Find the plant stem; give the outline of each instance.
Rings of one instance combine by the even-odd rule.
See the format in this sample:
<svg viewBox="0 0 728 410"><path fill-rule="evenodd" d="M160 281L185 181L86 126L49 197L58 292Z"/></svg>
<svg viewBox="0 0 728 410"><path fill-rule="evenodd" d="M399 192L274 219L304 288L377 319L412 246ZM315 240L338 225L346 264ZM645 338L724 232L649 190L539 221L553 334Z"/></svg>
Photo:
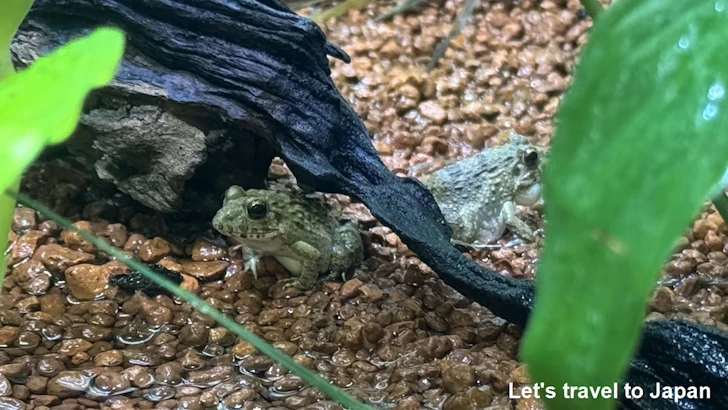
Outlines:
<svg viewBox="0 0 728 410"><path fill-rule="evenodd" d="M726 223L728 223L728 197L722 189L719 193L712 198L712 202L718 212Z"/></svg>
<svg viewBox="0 0 728 410"><path fill-rule="evenodd" d="M601 4L598 0L580 0L581 4L586 10L590 17L595 20L598 15L604 10Z"/></svg>
<svg viewBox="0 0 728 410"><path fill-rule="evenodd" d="M3 244L0 250L4 251L0 255L0 293L2 293L3 286L6 268L6 263L4 255L4 252L7 246L8 235L10 231L15 207L16 203L14 198L3 195L0 195L0 235L4 235L0 239L0 244ZM8 189L16 191L20 188L20 181L19 179Z"/></svg>
<svg viewBox="0 0 728 410"><path fill-rule="evenodd" d="M325 20L337 17L345 13L350 10L354 10L359 9L365 6L371 0L346 0L346 1L328 9L317 12L309 16L309 18L318 24L322 24Z"/></svg>
<svg viewBox="0 0 728 410"><path fill-rule="evenodd" d="M57 214L49 208L19 192L9 189L1 197L11 197L23 205L34 209L65 228L75 232L101 250L125 264L131 268L140 272L172 294L178 296L201 313L210 317L241 338L249 342L259 351L282 365L320 391L336 401L343 407L350 410L374 410L373 408L362 403L353 397L311 370L302 366L287 355L269 344L263 339L252 333L219 311L195 294L181 288L171 281L152 271L145 265L133 259L118 249L93 235L89 232L78 228L69 220Z"/></svg>

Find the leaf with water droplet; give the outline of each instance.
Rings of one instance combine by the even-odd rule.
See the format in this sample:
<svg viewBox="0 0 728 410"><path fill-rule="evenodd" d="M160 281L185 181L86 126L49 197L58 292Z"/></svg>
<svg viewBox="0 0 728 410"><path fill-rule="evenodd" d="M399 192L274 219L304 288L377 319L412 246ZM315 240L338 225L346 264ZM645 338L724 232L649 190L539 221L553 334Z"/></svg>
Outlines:
<svg viewBox="0 0 728 410"><path fill-rule="evenodd" d="M544 198L546 205L546 239L539 265L534 309L521 349L533 379L558 388L556 397L546 402L550 409L613 409L613 399L565 400L562 385L610 386L621 379L638 341L646 303L662 265L671 252L677 238L689 224L728 165L728 122L725 86L728 82L728 53L724 52L728 29L728 15L722 2L706 1L619 0L596 20L581 56L573 82L557 114L557 129L544 175Z"/></svg>

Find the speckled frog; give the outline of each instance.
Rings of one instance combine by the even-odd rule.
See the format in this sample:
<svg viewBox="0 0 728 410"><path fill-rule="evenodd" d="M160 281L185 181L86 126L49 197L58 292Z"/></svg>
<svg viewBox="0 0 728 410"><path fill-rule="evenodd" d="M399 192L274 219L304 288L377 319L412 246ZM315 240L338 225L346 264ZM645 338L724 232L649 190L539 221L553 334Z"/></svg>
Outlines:
<svg viewBox="0 0 728 410"><path fill-rule="evenodd" d="M475 155L451 164L433 173L424 183L429 188L453 231L453 243L476 249L490 247L490 243L500 238L507 228L519 236L530 241L535 239L535 232L516 215L516 205L531 206L538 202L541 197L541 186L540 182L542 167L547 155L547 149L530 144L524 136L513 133L505 144L486 149Z"/></svg>
<svg viewBox="0 0 728 410"><path fill-rule="evenodd" d="M316 198L311 198L273 190L245 190L239 186L232 186L226 191L223 206L217 213L213 220L213 226L222 234L233 238L243 245L262 255L270 255L277 259L294 277L287 280L286 286L293 286L304 290L312 288L315 284L319 273L330 272L329 278L337 277L361 262L363 258L363 246L358 229L351 221L340 225L324 202Z"/></svg>

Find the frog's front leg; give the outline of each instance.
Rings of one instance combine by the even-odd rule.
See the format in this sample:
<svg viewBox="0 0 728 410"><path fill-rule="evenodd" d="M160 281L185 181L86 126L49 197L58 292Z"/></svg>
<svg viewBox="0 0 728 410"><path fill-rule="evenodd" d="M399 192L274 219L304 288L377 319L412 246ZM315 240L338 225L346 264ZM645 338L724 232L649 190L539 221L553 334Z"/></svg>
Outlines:
<svg viewBox="0 0 728 410"><path fill-rule="evenodd" d="M295 277L284 280L286 282L285 287L295 287L304 290L308 290L314 287L320 271L321 253L318 249L303 241L297 241L291 247L290 252L292 257L276 257Z"/></svg>
<svg viewBox="0 0 728 410"><path fill-rule="evenodd" d="M256 282L258 278L257 271L257 266L262 254L258 252L251 248L243 247L242 250L243 270L252 272Z"/></svg>
<svg viewBox="0 0 728 410"><path fill-rule="evenodd" d="M330 274L324 279L332 281L336 280L340 277L346 281L345 273L352 267L362 262L363 258L363 245L359 231L356 225L351 222L346 222L337 228L332 239L332 252L330 266Z"/></svg>
<svg viewBox="0 0 728 410"><path fill-rule="evenodd" d="M517 235L529 241L534 241L535 239L534 231L522 220L516 215L516 206L514 202L509 202L504 205L501 214L501 218L509 229Z"/></svg>
<svg viewBox="0 0 728 410"><path fill-rule="evenodd" d="M499 244L484 243L478 240L479 241L476 241L471 244L462 244L462 246L465 246L473 250L478 251L486 249L495 250L496 250L500 249L504 247L503 245Z"/></svg>

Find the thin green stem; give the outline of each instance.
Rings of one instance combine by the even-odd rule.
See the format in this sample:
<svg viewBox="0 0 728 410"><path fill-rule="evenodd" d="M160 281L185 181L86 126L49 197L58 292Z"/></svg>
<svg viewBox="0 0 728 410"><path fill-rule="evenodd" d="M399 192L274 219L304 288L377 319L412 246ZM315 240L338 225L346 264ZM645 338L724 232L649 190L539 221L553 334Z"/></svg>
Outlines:
<svg viewBox="0 0 728 410"><path fill-rule="evenodd" d="M347 0L335 6L315 13L309 16L309 18L318 24L322 24L325 20L337 17L351 10L355 10L363 8L364 6L368 4L370 0Z"/></svg>
<svg viewBox="0 0 728 410"><path fill-rule="evenodd" d="M16 205L15 199L4 195L0 197L0 236L0 244L2 244L2 248L0 248L4 253L0 253L0 293L2 293L6 268L6 264L4 251L7 247L8 234L9 234L13 217L13 213ZM14 191L18 190L20 186L20 179L13 183L10 189Z"/></svg>
<svg viewBox="0 0 728 410"><path fill-rule="evenodd" d="M97 247L135 270L140 272L168 291L184 300L194 308L213 319L243 339L247 341L260 351L282 365L337 402L345 408L355 410L374 410L369 406L365 405L312 371L300 365L285 354L272 346L256 335L248 331L242 326L235 322L194 294L179 287L172 282L152 271L145 265L133 259L122 252L91 234L74 226L71 221L57 214L49 208L21 193L7 190L5 194L15 199L21 204L36 210L67 229L72 230Z"/></svg>
<svg viewBox="0 0 728 410"><path fill-rule="evenodd" d="M597 17L603 10L601 3L597 0L580 0L581 4L586 10L590 17L595 21Z"/></svg>

